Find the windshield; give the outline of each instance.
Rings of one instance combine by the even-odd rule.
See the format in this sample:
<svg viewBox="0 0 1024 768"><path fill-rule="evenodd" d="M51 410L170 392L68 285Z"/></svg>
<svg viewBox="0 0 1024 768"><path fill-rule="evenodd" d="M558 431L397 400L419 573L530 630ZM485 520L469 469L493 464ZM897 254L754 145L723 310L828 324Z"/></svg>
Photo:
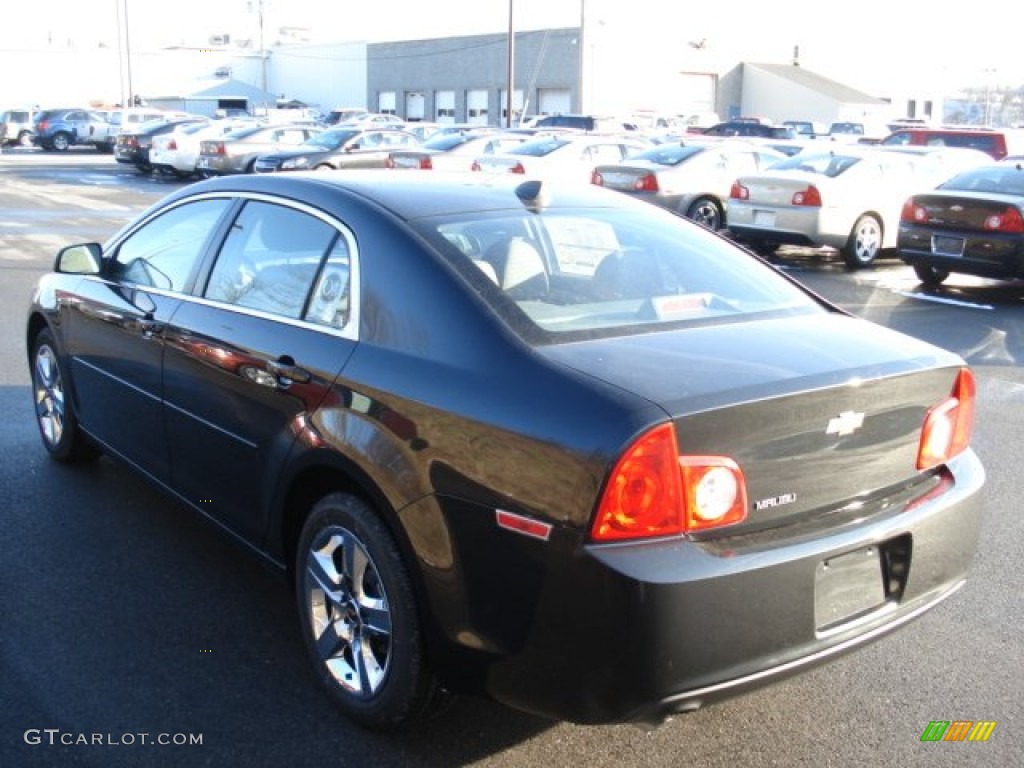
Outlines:
<svg viewBox="0 0 1024 768"><path fill-rule="evenodd" d="M548 343L605 335L621 335L696 324L732 322L757 314L814 313L828 311L795 284L735 245L693 223L654 206L642 204L630 208L469 213L445 218L418 220L412 224L462 273L485 301L529 342Z"/></svg>

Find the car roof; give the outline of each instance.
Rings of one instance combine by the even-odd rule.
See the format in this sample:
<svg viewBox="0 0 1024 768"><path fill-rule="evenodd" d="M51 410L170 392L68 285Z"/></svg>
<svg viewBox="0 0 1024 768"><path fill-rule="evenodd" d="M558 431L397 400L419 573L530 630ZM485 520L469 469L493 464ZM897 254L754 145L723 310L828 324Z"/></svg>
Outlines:
<svg viewBox="0 0 1024 768"><path fill-rule="evenodd" d="M229 192L279 194L314 201L319 197L325 210L330 210L330 200L339 193L375 204L406 220L443 216L470 211L504 211L521 209L528 204L517 197L517 188L529 197L541 191L544 208L648 206L648 204L596 186L584 184L542 182L508 174L467 173L438 171L427 173L386 172L371 170L348 170L343 173L293 172L282 174L249 174L220 177L196 183L171 194L172 199L216 192Z"/></svg>

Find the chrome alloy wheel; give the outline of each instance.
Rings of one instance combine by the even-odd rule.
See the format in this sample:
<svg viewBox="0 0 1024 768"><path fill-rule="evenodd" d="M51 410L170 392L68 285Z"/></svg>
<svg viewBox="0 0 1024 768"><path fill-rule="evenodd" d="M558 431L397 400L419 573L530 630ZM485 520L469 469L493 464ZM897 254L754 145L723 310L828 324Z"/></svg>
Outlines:
<svg viewBox="0 0 1024 768"><path fill-rule="evenodd" d="M321 530L313 542L307 557L305 579L305 600L310 620L309 624L317 654L337 683L345 690L361 698L371 698L383 685L389 670L392 654L392 614L377 567L362 542L347 529L333 524Z"/></svg>
<svg viewBox="0 0 1024 768"><path fill-rule="evenodd" d="M51 448L57 448L64 434L66 414L64 385L54 351L48 344L42 344L37 349L32 371L33 387L37 422L44 439Z"/></svg>

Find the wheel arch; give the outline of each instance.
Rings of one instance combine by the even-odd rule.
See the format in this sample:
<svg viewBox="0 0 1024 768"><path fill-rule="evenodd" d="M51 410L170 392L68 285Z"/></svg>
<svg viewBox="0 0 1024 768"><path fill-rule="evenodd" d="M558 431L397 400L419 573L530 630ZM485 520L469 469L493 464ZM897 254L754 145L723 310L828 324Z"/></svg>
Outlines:
<svg viewBox="0 0 1024 768"><path fill-rule="evenodd" d="M360 498L374 509L394 537L403 555L408 558L410 546L400 524L395 510L385 494L370 477L353 462L338 454L318 451L305 458L290 476L279 495L276 540L269 541L271 553L283 561L292 585L297 549L302 528L315 503L329 494L338 492L349 493ZM414 568L409 569L415 580Z"/></svg>

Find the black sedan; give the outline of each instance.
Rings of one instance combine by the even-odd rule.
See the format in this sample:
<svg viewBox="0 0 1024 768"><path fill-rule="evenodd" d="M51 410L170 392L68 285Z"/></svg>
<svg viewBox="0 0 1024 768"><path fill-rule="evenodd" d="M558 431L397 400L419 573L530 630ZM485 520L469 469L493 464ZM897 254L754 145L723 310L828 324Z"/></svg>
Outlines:
<svg viewBox="0 0 1024 768"><path fill-rule="evenodd" d="M303 170L325 170L386 167L390 151L398 149L418 147L422 143L415 134L393 128L380 128L366 129L358 127L345 126L328 130L311 137L298 146L258 157L253 168L256 173Z"/></svg>
<svg viewBox="0 0 1024 768"><path fill-rule="evenodd" d="M179 126L208 122L207 118L200 116L170 120L158 120L143 123L131 130L119 133L114 144L114 155L116 162L135 167L140 173L147 174L152 173L154 169L149 156L154 137L172 132Z"/></svg>
<svg viewBox="0 0 1024 768"><path fill-rule="evenodd" d="M45 450L61 461L120 460L281 567L297 591L298 621L316 676L347 716L372 728L393 728L423 715L449 693L482 694L528 712L580 722L659 721L816 665L901 627L963 586L979 535L984 470L969 444L976 396L973 374L957 355L845 314L719 235L662 209L591 185L554 186L512 176L354 171L239 176L196 183L172 193L106 242L64 248L32 298L25 328L36 418Z"/></svg>
<svg viewBox="0 0 1024 768"><path fill-rule="evenodd" d="M1019 163L1002 162L973 168L955 176L934 190L920 193L907 200L902 211L897 242L898 254L902 260L911 265L921 282L927 286L938 286L952 273L964 273L985 277L1007 279L1024 278L1024 167Z"/></svg>

